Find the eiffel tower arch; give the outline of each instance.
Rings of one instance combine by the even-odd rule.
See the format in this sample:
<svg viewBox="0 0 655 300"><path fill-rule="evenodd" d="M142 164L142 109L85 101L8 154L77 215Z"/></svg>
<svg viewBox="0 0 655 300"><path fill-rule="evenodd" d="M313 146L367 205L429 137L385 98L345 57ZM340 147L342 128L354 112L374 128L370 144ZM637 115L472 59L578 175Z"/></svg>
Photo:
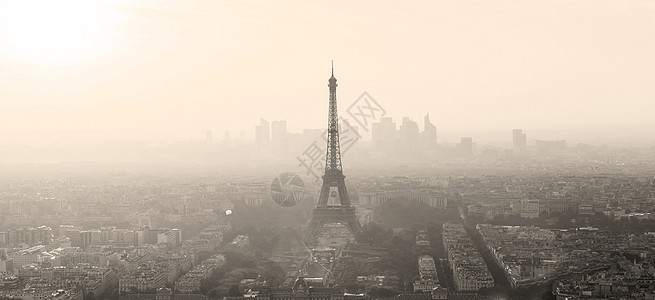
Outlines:
<svg viewBox="0 0 655 300"><path fill-rule="evenodd" d="M312 218L305 235L306 239L315 239L321 228L328 224L340 223L346 225L355 238L359 237L361 227L355 214L355 210L350 201L345 183L345 177L342 169L339 139L337 101L336 96L337 80L334 76L333 67L332 69L332 75L328 82L330 94L329 99L328 131L327 138L327 147L325 173L322 177L323 181L317 205L313 210Z"/></svg>

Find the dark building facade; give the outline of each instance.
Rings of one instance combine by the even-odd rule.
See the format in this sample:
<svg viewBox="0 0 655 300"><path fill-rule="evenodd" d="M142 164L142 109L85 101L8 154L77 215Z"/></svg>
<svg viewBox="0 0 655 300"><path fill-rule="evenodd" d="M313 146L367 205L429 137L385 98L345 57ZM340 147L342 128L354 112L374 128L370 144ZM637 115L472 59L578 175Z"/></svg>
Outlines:
<svg viewBox="0 0 655 300"><path fill-rule="evenodd" d="M300 277L296 279L292 288L263 288L256 297L259 300L344 300L344 291L334 287L317 287L311 286L304 278Z"/></svg>

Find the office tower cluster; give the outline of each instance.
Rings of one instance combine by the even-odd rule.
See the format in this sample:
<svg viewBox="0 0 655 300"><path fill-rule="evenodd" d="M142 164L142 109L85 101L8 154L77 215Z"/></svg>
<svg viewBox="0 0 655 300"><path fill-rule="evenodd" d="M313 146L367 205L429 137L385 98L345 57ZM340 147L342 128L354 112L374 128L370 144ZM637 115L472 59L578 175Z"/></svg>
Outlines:
<svg viewBox="0 0 655 300"><path fill-rule="evenodd" d="M284 120L274 121L270 122L262 118L260 120L260 124L255 127L255 142L260 152L265 152L273 154L276 158L284 158L289 152L289 134L287 131L287 122Z"/></svg>
<svg viewBox="0 0 655 300"><path fill-rule="evenodd" d="M396 126L396 124L391 117L386 117L380 118L380 121L372 124L372 141L374 147L386 156L393 156L403 159L412 159L423 158L433 156L436 151L437 143L437 135L436 126L430 122L429 114L424 117L423 131L420 131L418 123L405 116L400 126Z"/></svg>
<svg viewBox="0 0 655 300"><path fill-rule="evenodd" d="M526 134L525 133L524 134L522 129L514 129L513 132L513 147L514 151L518 152L525 151L527 146Z"/></svg>

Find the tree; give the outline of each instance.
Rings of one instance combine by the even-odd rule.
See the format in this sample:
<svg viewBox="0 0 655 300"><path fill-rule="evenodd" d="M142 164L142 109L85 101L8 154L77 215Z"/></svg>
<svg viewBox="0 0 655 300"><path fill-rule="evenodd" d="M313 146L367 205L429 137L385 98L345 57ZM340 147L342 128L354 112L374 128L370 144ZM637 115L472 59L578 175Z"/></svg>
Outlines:
<svg viewBox="0 0 655 300"><path fill-rule="evenodd" d="M378 224L373 222L367 224L362 227L361 236L362 240L366 243L373 246L380 246L386 241L391 239L393 235L393 231Z"/></svg>
<svg viewBox="0 0 655 300"><path fill-rule="evenodd" d="M217 299L219 298L219 294L217 288L214 288L208 291L207 296L209 299Z"/></svg>
<svg viewBox="0 0 655 300"><path fill-rule="evenodd" d="M232 284L234 285L231 285L227 293L227 296L230 297L237 297L242 296L242 292L240 290L238 285L236 284Z"/></svg>

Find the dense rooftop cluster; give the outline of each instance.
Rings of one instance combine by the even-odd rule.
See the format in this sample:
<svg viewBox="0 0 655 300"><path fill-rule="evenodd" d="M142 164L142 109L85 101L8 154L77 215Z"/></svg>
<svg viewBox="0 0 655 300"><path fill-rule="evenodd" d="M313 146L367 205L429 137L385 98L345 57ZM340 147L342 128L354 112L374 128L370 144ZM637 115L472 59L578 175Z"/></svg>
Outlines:
<svg viewBox="0 0 655 300"><path fill-rule="evenodd" d="M484 287L494 287L494 282L486 264L480 254L475 248L467 232L461 224L447 223L443 225L443 236L444 246L447 252L450 265L452 270L456 288L461 291L478 290Z"/></svg>

